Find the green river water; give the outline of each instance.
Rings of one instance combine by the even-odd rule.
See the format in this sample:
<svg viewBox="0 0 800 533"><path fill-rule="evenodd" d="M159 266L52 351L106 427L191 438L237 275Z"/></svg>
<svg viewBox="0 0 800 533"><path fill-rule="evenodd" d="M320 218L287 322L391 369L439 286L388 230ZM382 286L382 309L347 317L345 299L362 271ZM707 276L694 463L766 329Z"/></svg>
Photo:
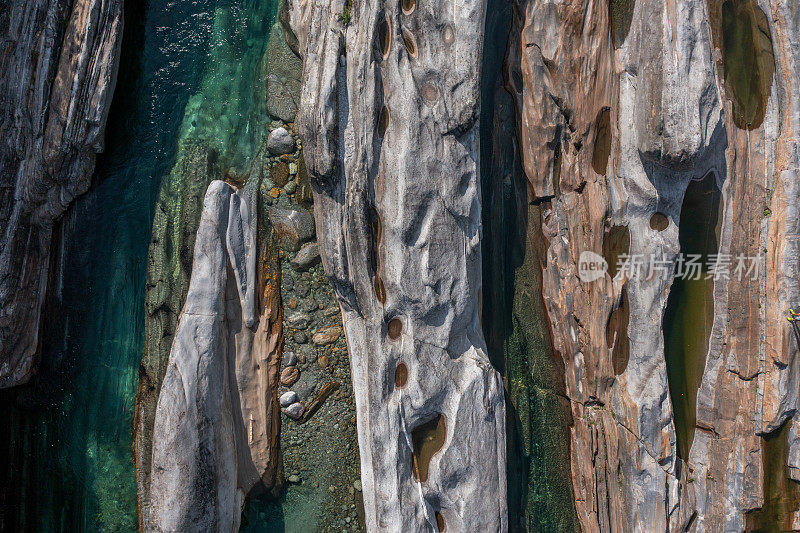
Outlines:
<svg viewBox="0 0 800 533"><path fill-rule="evenodd" d="M136 487L131 449L133 412L138 366L143 351L144 287L153 210L160 183L175 161L178 138L197 136L227 152L232 167L249 159L260 136L241 110L262 111L254 102L252 57L261 57L276 10L275 0L177 0L165 2L127 3L125 32L119 80L108 124L106 153L99 158L93 188L72 207L56 232L63 244L54 261L52 278L44 315L42 363L39 375L28 385L0 395L0 455L7 459L0 469L2 477L0 531L134 531L137 527Z"/></svg>

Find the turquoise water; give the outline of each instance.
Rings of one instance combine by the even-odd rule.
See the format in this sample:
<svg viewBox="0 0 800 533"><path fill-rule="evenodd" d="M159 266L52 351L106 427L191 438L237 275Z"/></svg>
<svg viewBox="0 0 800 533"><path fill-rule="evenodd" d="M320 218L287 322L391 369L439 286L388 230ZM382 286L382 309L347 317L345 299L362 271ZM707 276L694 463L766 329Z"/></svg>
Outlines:
<svg viewBox="0 0 800 533"><path fill-rule="evenodd" d="M0 425L0 453L10 459L2 470L4 510L1 529L49 531L99 530L130 531L137 527L136 493L131 448L131 424L138 363L142 355L144 279L154 200L161 177L168 172L174 158L176 139L189 95L196 91L205 67L215 1L152 2L145 5L128 4L120 76L108 126L107 152L99 160L93 189L74 204L62 223L63 251L58 256L44 319L41 373L27 386L2 394L3 415Z"/></svg>

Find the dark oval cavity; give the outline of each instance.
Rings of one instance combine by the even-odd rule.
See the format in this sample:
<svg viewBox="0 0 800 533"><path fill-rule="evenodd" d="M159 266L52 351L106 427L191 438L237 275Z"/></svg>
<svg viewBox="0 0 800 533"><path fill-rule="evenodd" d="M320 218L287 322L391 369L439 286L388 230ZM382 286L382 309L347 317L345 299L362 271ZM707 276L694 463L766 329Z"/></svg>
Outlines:
<svg viewBox="0 0 800 533"><path fill-rule="evenodd" d="M409 34L404 34L403 38L405 47L409 55L413 58L417 58L417 49L415 40L413 36Z"/></svg>
<svg viewBox="0 0 800 533"><path fill-rule="evenodd" d="M401 2L402 10L405 14L409 14L413 12L415 10L416 6L416 0L402 0Z"/></svg>
<svg viewBox="0 0 800 533"><path fill-rule="evenodd" d="M404 387L407 383L408 379L408 371L407 366L402 362L398 362L395 372L395 387L400 388Z"/></svg>
<svg viewBox="0 0 800 533"><path fill-rule="evenodd" d="M608 273L613 280L618 271L618 264L620 255L628 254L630 249L630 233L627 226L614 226L604 235L603 244L603 256L608 266Z"/></svg>
<svg viewBox="0 0 800 533"><path fill-rule="evenodd" d="M615 375L621 375L626 369L628 364L630 347L628 335L629 313L629 308L627 290L627 285L622 290L622 296L620 304L611 314L607 323L606 332L607 347L612 350L612 362Z"/></svg>
<svg viewBox="0 0 800 533"><path fill-rule="evenodd" d="M664 214L659 212L655 212L651 217L649 222L651 229L661 232L667 229L669 225L669 221L668 217Z"/></svg>
<svg viewBox="0 0 800 533"><path fill-rule="evenodd" d="M384 18L379 24L378 31L379 43L382 55L385 57L388 55L390 49L391 41L391 27L388 18Z"/></svg>
<svg viewBox="0 0 800 533"><path fill-rule="evenodd" d="M399 338L402 332L402 321L398 318L394 318L389 321L388 326L388 335L391 339L395 340Z"/></svg>
<svg viewBox="0 0 800 533"><path fill-rule="evenodd" d="M430 461L435 454L443 447L446 437L446 423L444 415L438 414L431 420L418 426L412 430L412 441L413 447L412 462L413 474L416 479L421 482L427 481L429 474Z"/></svg>
<svg viewBox="0 0 800 533"><path fill-rule="evenodd" d="M378 132L380 136L384 136L388 128L389 123L390 119L390 114L387 106L383 106L380 113L378 121Z"/></svg>
<svg viewBox="0 0 800 533"><path fill-rule="evenodd" d="M767 16L753 0L726 0L721 7L720 22L725 85L727 95L732 104L734 124L739 128L750 130L760 127L763 122L775 71L775 61L770 28Z"/></svg>
<svg viewBox="0 0 800 533"><path fill-rule="evenodd" d="M440 533L444 533L446 529L446 524L443 516L442 513L437 511L435 514L436 523Z"/></svg>
<svg viewBox="0 0 800 533"><path fill-rule="evenodd" d="M613 43L616 48L621 47L624 43L630 30L635 6L635 0L609 0L609 19L611 30Z"/></svg>
<svg viewBox="0 0 800 533"><path fill-rule="evenodd" d="M597 174L606 175L607 168L610 155L612 138L610 117L611 119L610 108L604 107L597 115L595 126L595 138L592 162L593 169Z"/></svg>

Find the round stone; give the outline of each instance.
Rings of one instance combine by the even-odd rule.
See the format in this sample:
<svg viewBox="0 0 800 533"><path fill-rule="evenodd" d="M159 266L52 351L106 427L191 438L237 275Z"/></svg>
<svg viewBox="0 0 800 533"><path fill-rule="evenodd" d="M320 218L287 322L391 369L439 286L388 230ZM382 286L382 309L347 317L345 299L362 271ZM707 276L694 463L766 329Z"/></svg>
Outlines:
<svg viewBox="0 0 800 533"><path fill-rule="evenodd" d="M282 371L281 378L281 383L285 386L290 386L294 384L300 377L300 373L296 366L291 366L286 368Z"/></svg>
<svg viewBox="0 0 800 533"><path fill-rule="evenodd" d="M281 407L288 407L294 403L298 402L298 394L294 391L287 391L281 395L279 400Z"/></svg>

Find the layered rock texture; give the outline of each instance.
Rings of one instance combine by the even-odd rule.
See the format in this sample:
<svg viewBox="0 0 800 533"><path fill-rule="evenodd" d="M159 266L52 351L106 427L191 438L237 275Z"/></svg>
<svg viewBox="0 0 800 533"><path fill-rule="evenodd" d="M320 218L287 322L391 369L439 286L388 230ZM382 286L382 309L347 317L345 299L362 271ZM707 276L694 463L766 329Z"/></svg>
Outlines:
<svg viewBox="0 0 800 533"><path fill-rule="evenodd" d="M115 84L122 34L122 1L67 0L6 2L0 14L0 139L0 299L0 389L26 382L35 371L39 339L41 309L47 287L53 227L73 200L89 188L97 152L102 151L105 125Z"/></svg>
<svg viewBox="0 0 800 533"><path fill-rule="evenodd" d="M304 62L304 83L298 122L314 192L318 242L323 264L340 300L352 366L367 530L405 531L501 531L507 528L505 456L505 408L501 380L489 362L480 324L481 255L480 250L480 190L478 182L478 135L479 81L484 3L473 1L418 3L335 2L295 2L291 12Z"/></svg>
<svg viewBox="0 0 800 533"><path fill-rule="evenodd" d="M570 444L573 489L578 519L584 531L695 529L708 531L798 527L796 486L786 475L796 475L798 442L786 425L797 414L797 346L784 314L798 299L797 203L798 33L800 10L795 3L736 0L527 1L519 2L507 57L506 81L516 101L519 143L527 182L527 199L538 207L520 218L537 234L524 261L542 264L542 293L571 411ZM680 253L695 253L713 266L702 269L703 280L693 285L674 278ZM609 272L594 280L585 267L598 256L608 262ZM758 271L736 272L739 256L746 258L746 268L761 261ZM632 268L617 268L618 259L628 254Z"/></svg>
<svg viewBox="0 0 800 533"><path fill-rule="evenodd" d="M155 414L148 514L144 529L159 531L203 530L208 531L229 531L238 529L244 497L257 485L273 486L276 471L278 416L276 388L279 364L273 344L280 342L280 321L275 321L274 306L280 301L269 297L274 290L257 269L255 198L252 190L244 189L238 192L224 182L216 181L209 186L197 235L190 286L175 335Z"/></svg>

